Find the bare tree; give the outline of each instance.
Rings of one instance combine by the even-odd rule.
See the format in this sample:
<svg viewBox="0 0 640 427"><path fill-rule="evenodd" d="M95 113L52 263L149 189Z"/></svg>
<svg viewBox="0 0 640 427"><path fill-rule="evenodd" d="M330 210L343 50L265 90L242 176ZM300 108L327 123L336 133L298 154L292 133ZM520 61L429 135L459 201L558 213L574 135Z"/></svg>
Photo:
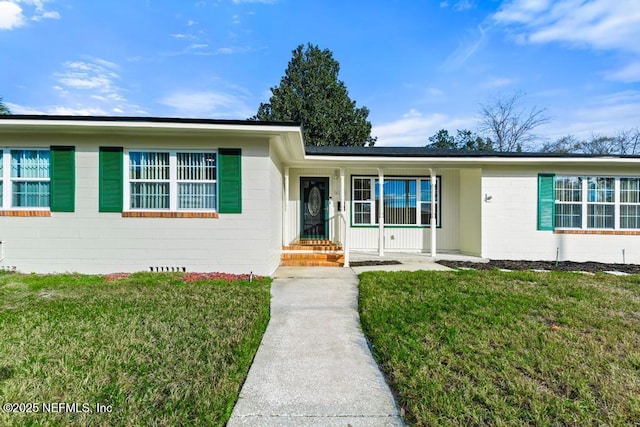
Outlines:
<svg viewBox="0 0 640 427"><path fill-rule="evenodd" d="M580 145L580 152L585 154L600 155L608 155L619 154L620 146L618 139L614 137L596 134L593 134L589 140L582 141Z"/></svg>
<svg viewBox="0 0 640 427"><path fill-rule="evenodd" d="M618 132L616 138L618 139L620 148L619 154L624 155L635 155L640 154L640 128L635 128L633 129L625 130Z"/></svg>
<svg viewBox="0 0 640 427"><path fill-rule="evenodd" d="M540 151L542 152L549 153L567 154L580 152L583 141L578 140L575 136L571 134L564 136L555 141L551 141L544 143Z"/></svg>
<svg viewBox="0 0 640 427"><path fill-rule="evenodd" d="M523 91L518 91L509 96L500 94L492 98L489 102L481 104L479 129L486 137L492 141L494 150L505 152L526 150L531 142L538 137L533 133L535 128L550 121L546 114L546 109L535 107L529 109L522 106L522 99L525 95Z"/></svg>
<svg viewBox="0 0 640 427"><path fill-rule="evenodd" d="M596 155L636 155L640 154L640 128L619 131L615 136L610 136L593 133L589 139L580 140L572 135L564 136L555 141L545 143L542 148L541 152L565 153L563 154L578 153Z"/></svg>

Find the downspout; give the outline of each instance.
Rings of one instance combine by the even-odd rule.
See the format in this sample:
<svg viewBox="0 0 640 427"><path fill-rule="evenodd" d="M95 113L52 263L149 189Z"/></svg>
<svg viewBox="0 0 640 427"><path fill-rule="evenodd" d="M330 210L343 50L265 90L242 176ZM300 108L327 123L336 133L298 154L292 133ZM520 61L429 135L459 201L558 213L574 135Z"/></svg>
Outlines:
<svg viewBox="0 0 640 427"><path fill-rule="evenodd" d="M384 176L382 168L378 168L379 188L379 211L378 215L379 227L379 242L378 255L383 258L384 255L384 193L383 189L384 181Z"/></svg>
<svg viewBox="0 0 640 427"><path fill-rule="evenodd" d="M435 258L436 256L436 203L437 187L436 189L437 182L435 174L433 169L429 168L430 173L431 193L431 213L430 222L431 244L431 257Z"/></svg>

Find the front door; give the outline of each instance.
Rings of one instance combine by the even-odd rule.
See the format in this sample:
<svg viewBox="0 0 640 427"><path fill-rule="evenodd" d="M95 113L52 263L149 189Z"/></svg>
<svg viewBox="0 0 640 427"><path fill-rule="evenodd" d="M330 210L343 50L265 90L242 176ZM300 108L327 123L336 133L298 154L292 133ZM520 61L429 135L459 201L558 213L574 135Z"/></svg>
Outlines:
<svg viewBox="0 0 640 427"><path fill-rule="evenodd" d="M328 236L328 216L329 179L320 177L300 177L300 183L302 204L301 205L302 212L301 213L302 222L301 233L301 238L314 239L326 239Z"/></svg>

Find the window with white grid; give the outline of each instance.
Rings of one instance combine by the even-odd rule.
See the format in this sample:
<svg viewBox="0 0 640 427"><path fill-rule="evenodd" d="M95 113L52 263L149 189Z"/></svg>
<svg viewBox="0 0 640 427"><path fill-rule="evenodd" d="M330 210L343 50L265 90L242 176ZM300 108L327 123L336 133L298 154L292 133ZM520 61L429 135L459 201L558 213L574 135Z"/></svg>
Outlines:
<svg viewBox="0 0 640 427"><path fill-rule="evenodd" d="M640 228L640 178L620 178L620 228L625 229L636 229Z"/></svg>
<svg viewBox="0 0 640 427"><path fill-rule="evenodd" d="M215 152L159 151L148 152L140 151L128 151L129 173L129 209L133 210L206 211L217 211L217 157Z"/></svg>
<svg viewBox="0 0 640 427"><path fill-rule="evenodd" d="M555 181L555 191L556 195L555 210L555 226L559 228L582 228L582 177L566 177L558 176Z"/></svg>
<svg viewBox="0 0 640 427"><path fill-rule="evenodd" d="M373 205L374 202L372 188L374 184L372 178L354 178L353 183L352 191L353 205L353 223L359 225L367 225L374 224Z"/></svg>
<svg viewBox="0 0 640 427"><path fill-rule="evenodd" d="M178 209L193 210L214 210L216 207L216 157L215 153L185 153L179 152L177 155L177 171Z"/></svg>
<svg viewBox="0 0 640 427"><path fill-rule="evenodd" d="M3 160L8 157L9 165L9 170L3 169L3 175L9 174L8 180L4 176L3 183L10 182L9 189L11 194L10 201L3 198L3 206L10 208L48 208L50 203L50 150L10 150L10 152L4 151ZM8 192L3 190L3 196Z"/></svg>
<svg viewBox="0 0 640 427"><path fill-rule="evenodd" d="M587 182L587 228L596 228L600 229L607 228L614 228L614 215L615 201L614 197L615 189L614 187L615 179L611 177L588 177Z"/></svg>
<svg viewBox="0 0 640 427"><path fill-rule="evenodd" d="M420 220L422 225L431 225L431 200L433 192L432 191L430 179L422 179L420 183L421 216ZM440 208L439 191L440 187L437 180L436 183L436 190L434 195L436 207L436 225L440 226Z"/></svg>
<svg viewBox="0 0 640 427"><path fill-rule="evenodd" d="M170 207L170 175L169 152L129 152L130 207L132 209L159 210L168 210Z"/></svg>

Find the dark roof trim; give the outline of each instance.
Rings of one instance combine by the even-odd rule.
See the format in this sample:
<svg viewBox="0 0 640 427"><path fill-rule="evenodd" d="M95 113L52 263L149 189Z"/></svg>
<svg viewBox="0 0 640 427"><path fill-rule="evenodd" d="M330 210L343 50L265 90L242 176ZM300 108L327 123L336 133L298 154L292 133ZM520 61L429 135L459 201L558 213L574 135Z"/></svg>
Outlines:
<svg viewBox="0 0 640 427"><path fill-rule="evenodd" d="M305 146L306 155L323 156L382 157L414 157L481 158L640 158L640 155L611 155L571 154L528 152L507 152L431 149L423 147L367 147L345 146Z"/></svg>
<svg viewBox="0 0 640 427"><path fill-rule="evenodd" d="M170 123L222 125L238 125L261 126L279 126L300 127L300 122L268 121L238 120L208 119L185 118L165 117L144 117L122 116L81 116L59 115L0 115L0 120L32 120L55 121L66 121L89 122L93 121L130 123L131 122Z"/></svg>

